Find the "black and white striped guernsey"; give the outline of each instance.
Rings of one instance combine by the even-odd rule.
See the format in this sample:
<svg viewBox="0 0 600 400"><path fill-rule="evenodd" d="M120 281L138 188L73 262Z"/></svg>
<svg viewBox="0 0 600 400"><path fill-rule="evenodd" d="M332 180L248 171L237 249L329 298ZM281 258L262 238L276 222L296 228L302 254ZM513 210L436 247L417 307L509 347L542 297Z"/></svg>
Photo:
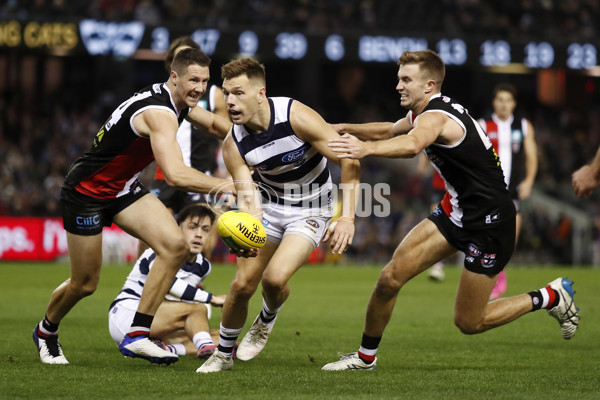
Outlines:
<svg viewBox="0 0 600 400"><path fill-rule="evenodd" d="M271 119L268 129L259 133L249 132L244 125L233 125L233 137L242 157L249 166L254 169L253 179L258 183L259 189L264 198L282 205L291 205L297 207L328 207L331 202L332 181L327 164L327 159L308 143L298 137L295 133L289 121L290 111L294 99L283 97L273 97L268 99L271 110Z"/></svg>
<svg viewBox="0 0 600 400"><path fill-rule="evenodd" d="M493 224L500 224L514 217L516 212L505 183L498 157L490 141L479 124L470 116L464 107L451 98L437 94L432 97L424 110L420 115L431 112L443 113L460 125L464 131L464 135L460 141L450 146L437 143L433 143L424 150L434 167L446 183L447 191L441 203L442 209L456 226L472 230L484 229ZM416 117L410 111L409 118L411 125Z"/></svg>

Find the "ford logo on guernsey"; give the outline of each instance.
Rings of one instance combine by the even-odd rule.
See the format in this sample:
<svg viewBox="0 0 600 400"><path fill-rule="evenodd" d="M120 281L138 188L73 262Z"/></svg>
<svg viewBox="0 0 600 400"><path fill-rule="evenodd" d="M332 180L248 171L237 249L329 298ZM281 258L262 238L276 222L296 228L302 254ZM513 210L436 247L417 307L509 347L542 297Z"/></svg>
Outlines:
<svg viewBox="0 0 600 400"><path fill-rule="evenodd" d="M301 148L292 152L288 153L282 157L282 162L287 163L291 163L296 161L302 157L303 157L306 152L306 148Z"/></svg>

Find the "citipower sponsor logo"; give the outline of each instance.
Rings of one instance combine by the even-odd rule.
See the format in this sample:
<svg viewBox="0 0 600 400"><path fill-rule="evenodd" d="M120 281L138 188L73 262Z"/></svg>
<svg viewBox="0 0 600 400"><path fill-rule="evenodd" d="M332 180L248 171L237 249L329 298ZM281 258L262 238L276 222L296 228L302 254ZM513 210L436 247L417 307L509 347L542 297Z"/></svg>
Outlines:
<svg viewBox="0 0 600 400"><path fill-rule="evenodd" d="M359 199L354 212L357 217L388 217L391 213L391 205L386 196L390 196L391 190L389 184L383 183L378 183L374 185L363 183L353 186L349 184L335 184L330 187L316 184L304 185L290 184L284 186L283 193L276 191L268 185L262 183L242 181L235 181L237 187L243 186L249 189L232 194L227 183L214 188L210 194L214 196L215 201L209 205L214 211L220 213L224 208L239 209L241 204L243 209L254 198L258 203L263 205L263 215L269 214L273 211L268 205L277 204L279 208L283 207L285 213L292 215L300 213L304 216L321 216L335 204L342 201L344 191L354 190L354 194ZM349 215L346 211L348 204L342 204L342 215Z"/></svg>

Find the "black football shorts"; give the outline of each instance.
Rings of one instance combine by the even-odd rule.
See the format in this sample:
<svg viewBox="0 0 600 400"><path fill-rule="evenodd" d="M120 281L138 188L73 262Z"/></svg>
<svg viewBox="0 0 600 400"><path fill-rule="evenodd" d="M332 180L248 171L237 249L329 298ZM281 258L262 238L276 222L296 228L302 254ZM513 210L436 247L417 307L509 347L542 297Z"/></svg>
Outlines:
<svg viewBox="0 0 600 400"><path fill-rule="evenodd" d="M435 223L438 229L450 244L465 254L464 266L471 272L493 276L501 272L509 261L513 253L515 246L515 239L516 221L514 217L499 225L494 225L487 229L477 230L469 230L461 228L452 223L448 216L443 211L439 205L438 208L427 218Z"/></svg>
<svg viewBox="0 0 600 400"><path fill-rule="evenodd" d="M142 185L139 182L132 191L122 196L112 199L100 199L84 195L71 188L63 187L61 194L61 205L64 229L73 234L85 236L90 236L98 234L102 232L104 226L110 226L115 215L145 195L149 193L147 189Z"/></svg>

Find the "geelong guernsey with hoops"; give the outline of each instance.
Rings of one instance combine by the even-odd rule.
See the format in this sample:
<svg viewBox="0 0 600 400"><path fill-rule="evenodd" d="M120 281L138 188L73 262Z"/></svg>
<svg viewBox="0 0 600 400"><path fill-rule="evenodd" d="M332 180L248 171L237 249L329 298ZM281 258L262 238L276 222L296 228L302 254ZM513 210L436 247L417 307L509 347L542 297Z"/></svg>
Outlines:
<svg viewBox="0 0 600 400"><path fill-rule="evenodd" d="M309 143L297 137L289 121L290 108L294 99L283 97L272 97L268 99L271 110L271 120L267 130L259 133L251 133L242 125L233 125L233 138L242 157L249 166L254 169L253 177L264 199L282 205L295 207L324 208L330 208L332 200L331 196L332 182L326 159Z"/></svg>

